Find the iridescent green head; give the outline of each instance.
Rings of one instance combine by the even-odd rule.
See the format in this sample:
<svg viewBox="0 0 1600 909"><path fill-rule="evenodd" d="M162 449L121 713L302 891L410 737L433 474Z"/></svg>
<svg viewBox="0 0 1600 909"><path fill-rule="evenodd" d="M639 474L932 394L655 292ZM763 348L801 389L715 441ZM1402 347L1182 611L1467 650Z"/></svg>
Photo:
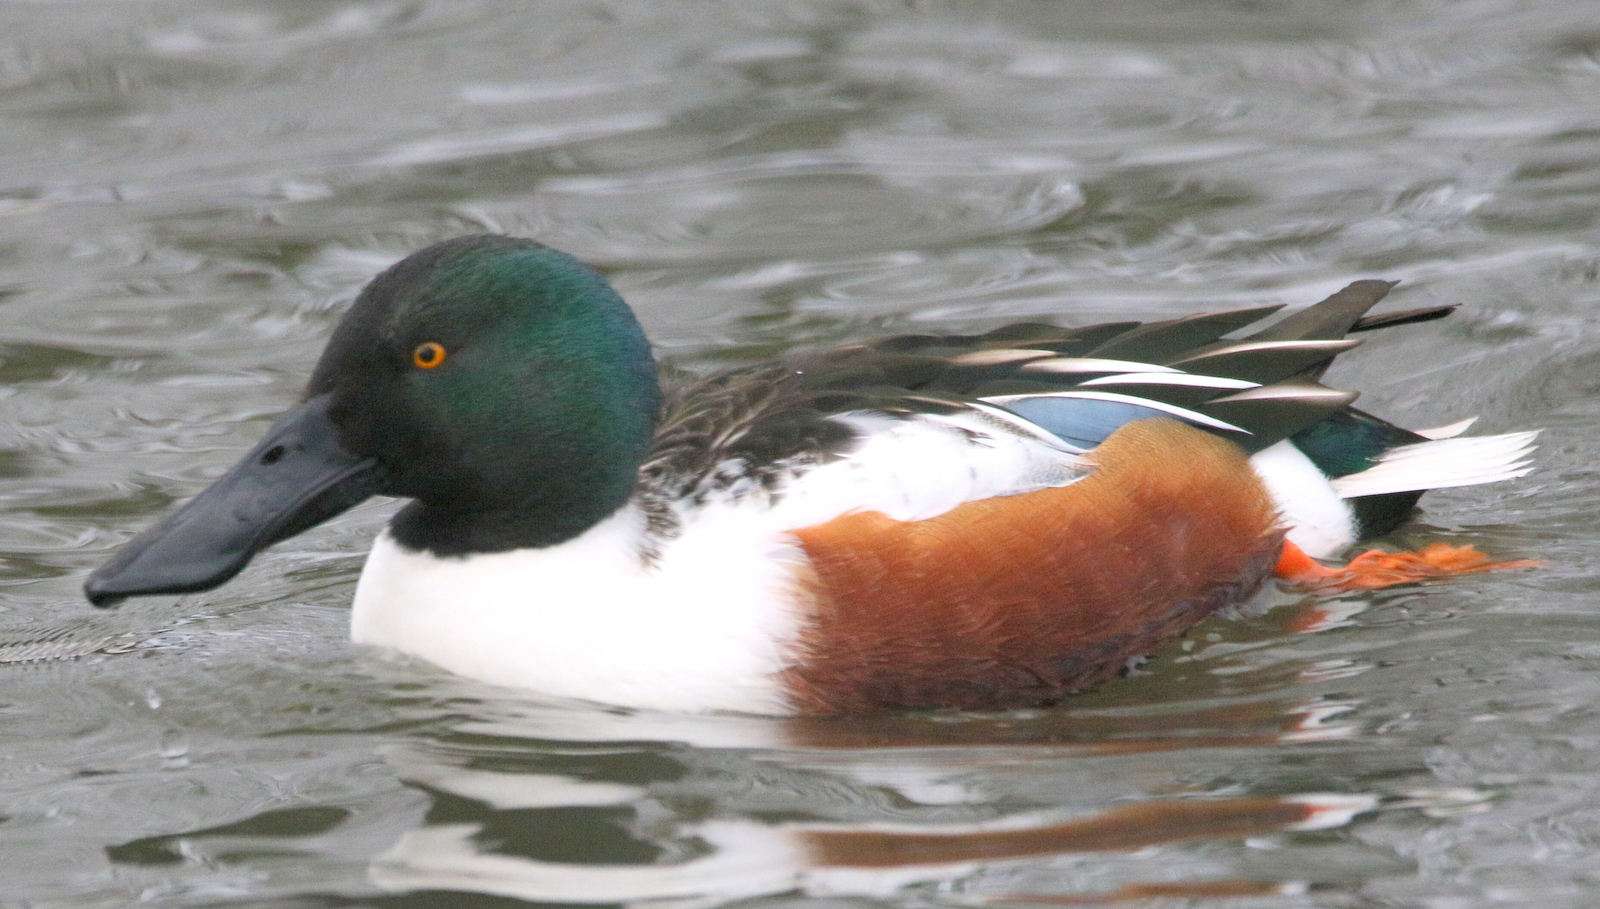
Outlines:
<svg viewBox="0 0 1600 909"><path fill-rule="evenodd" d="M329 413L347 449L377 458L385 475L381 492L417 499L393 528L403 544L447 553L491 550L561 542L615 511L630 495L660 410L660 394L649 344L631 311L603 277L567 254L527 240L489 234L448 240L410 256L370 282L336 330L311 379L307 396L330 395Z"/></svg>

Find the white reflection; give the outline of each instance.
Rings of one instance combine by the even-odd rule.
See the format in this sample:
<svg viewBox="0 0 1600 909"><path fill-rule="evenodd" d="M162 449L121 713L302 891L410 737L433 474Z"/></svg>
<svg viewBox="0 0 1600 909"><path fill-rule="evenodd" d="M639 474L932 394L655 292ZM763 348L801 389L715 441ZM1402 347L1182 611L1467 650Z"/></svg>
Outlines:
<svg viewBox="0 0 1600 909"><path fill-rule="evenodd" d="M806 854L782 831L741 823L708 822L695 832L716 850L705 858L664 866L599 865L541 862L514 856L484 853L473 839L479 828L472 824L440 825L407 832L395 847L374 861L369 874L373 882L389 890L451 889L540 901L602 903L670 900L684 906L708 905L732 898L784 892L797 887Z"/></svg>

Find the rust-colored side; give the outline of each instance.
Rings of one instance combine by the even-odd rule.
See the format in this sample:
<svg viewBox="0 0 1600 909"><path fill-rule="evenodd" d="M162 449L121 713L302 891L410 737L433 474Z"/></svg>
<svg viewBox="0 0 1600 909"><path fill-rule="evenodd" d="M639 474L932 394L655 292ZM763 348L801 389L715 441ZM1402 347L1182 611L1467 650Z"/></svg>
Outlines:
<svg viewBox="0 0 1600 909"><path fill-rule="evenodd" d="M1067 487L967 503L929 521L899 522L876 512L856 513L795 532L809 559L812 615L796 661L783 678L792 700L803 713L830 713L925 707L996 709L1047 704L1116 673L1128 660L1179 634L1218 608L1251 595L1275 565L1281 538L1272 502L1238 447L1173 420L1141 420L1121 428L1093 452L1094 474Z"/></svg>

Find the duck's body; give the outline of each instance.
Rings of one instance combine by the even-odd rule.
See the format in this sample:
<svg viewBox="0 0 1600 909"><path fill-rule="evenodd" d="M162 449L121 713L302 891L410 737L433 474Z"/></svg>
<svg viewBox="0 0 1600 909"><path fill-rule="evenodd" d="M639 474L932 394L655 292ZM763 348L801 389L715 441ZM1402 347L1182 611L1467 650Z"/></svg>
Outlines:
<svg viewBox="0 0 1600 909"><path fill-rule="evenodd" d="M662 399L642 333L604 281L566 256L527 241L475 236L430 247L374 280L330 342L304 405L219 484L91 577L91 599L215 587L260 549L378 491L415 498L374 545L355 595L353 638L403 650L465 675L553 694L640 707L773 713L854 711L929 706L988 708L1047 704L1105 677L1218 608L1251 595L1279 561L1287 540L1319 559L1398 525L1423 489L1521 476L1531 434L1435 442L1349 408L1353 396L1315 383L1351 331L1437 318L1444 308L1363 319L1391 285L1369 280L1243 339L1227 340L1277 308L1072 329L1020 324L975 337L918 336L799 355L673 385ZM242 524L208 555L189 552L216 529L217 511ZM263 513L240 518L239 500Z"/></svg>

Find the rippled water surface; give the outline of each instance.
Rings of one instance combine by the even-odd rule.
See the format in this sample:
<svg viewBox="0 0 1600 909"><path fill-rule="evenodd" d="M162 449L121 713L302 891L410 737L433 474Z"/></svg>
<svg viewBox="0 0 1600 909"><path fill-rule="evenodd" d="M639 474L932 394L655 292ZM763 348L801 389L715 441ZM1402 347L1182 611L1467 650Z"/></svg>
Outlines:
<svg viewBox="0 0 1600 909"><path fill-rule="evenodd" d="M1600 902L1600 524L1594 451L1600 431L1600 18L1589 0L1027 3L98 2L0 4L0 780L0 906L495 907L530 904L828 905L1593 906ZM1549 567L1315 601L1276 591L1239 616L1211 620L1131 675L1050 712L810 722L636 714L524 698L347 643L348 604L366 545L392 506L375 502L273 550L221 591L95 612L78 595L83 574L129 536L221 472L298 393L324 339L360 284L391 260L433 240L486 229L537 237L607 269L667 355L695 367L894 331L977 330L1019 318L1081 323L1272 303L1304 304L1356 277L1403 279L1393 306L1460 304L1451 320L1387 332L1342 359L1330 380L1363 391L1366 408L1416 427L1481 415L1484 431L1545 427L1537 474L1515 483L1430 494L1424 516L1394 543L1471 542L1500 556L1547 558Z"/></svg>

